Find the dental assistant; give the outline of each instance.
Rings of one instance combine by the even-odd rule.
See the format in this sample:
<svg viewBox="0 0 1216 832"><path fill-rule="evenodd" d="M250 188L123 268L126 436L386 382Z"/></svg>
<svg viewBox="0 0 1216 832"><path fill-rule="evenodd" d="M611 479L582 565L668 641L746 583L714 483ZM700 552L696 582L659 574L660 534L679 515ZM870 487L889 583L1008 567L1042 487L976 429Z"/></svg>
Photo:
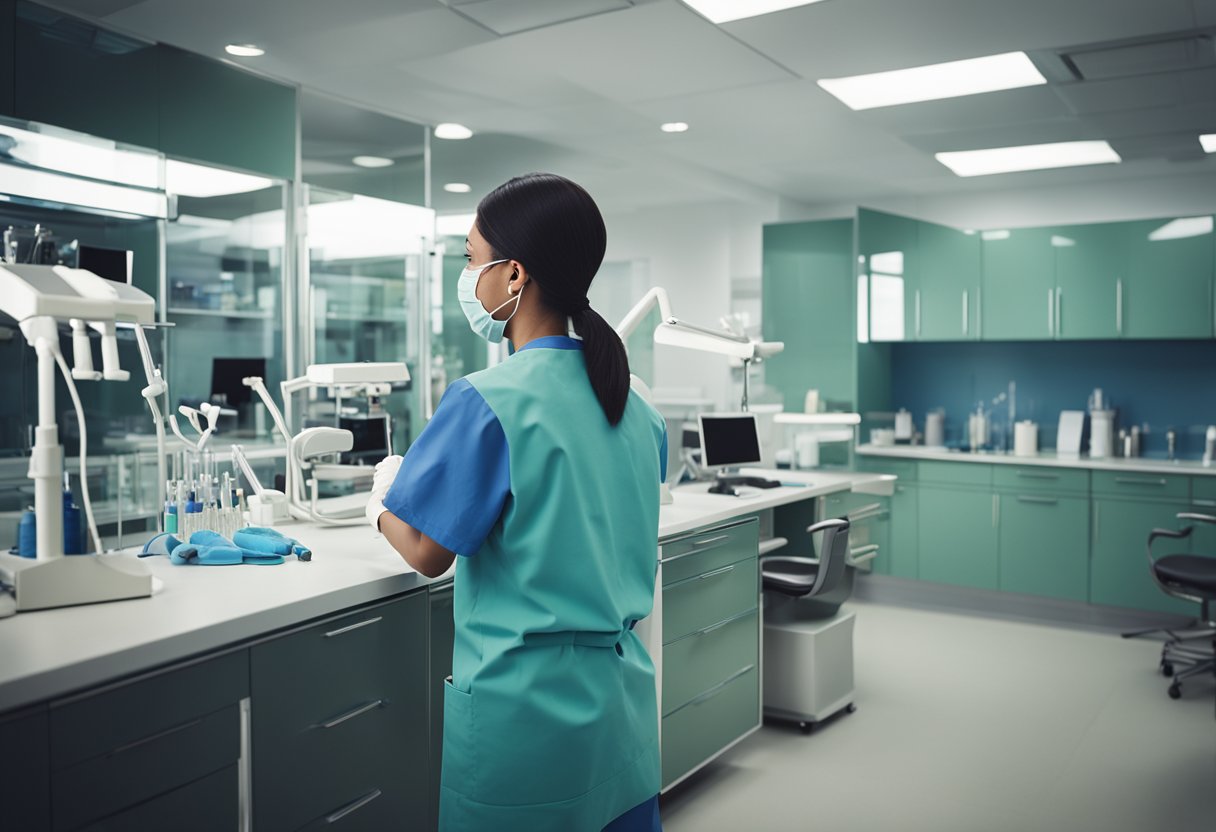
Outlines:
<svg viewBox="0 0 1216 832"><path fill-rule="evenodd" d="M430 577L446 572L455 558L453 675L445 687L440 829L449 831L624 832L659 830L660 769L654 667L632 625L651 612L656 574L659 486L666 474L667 441L664 419L630 388L627 355L613 328L591 308L586 294L606 251L606 229L599 209L584 188L555 174L534 174L512 179L483 198L466 243L469 265L460 276L457 293L473 331L495 344L507 337L516 350L506 361L450 385L432 419L405 456L381 462L367 516L412 567Z"/></svg>

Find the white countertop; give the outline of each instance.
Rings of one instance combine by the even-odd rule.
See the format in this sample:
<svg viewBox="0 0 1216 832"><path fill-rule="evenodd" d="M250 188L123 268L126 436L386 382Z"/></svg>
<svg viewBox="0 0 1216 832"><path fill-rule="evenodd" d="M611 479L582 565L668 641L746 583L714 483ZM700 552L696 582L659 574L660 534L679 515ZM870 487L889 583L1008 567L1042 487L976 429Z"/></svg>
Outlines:
<svg viewBox="0 0 1216 832"><path fill-rule="evenodd" d="M162 586L149 598L21 613L0 620L0 712L78 691L368 603L423 587L431 581L413 571L382 537L365 525L326 527L303 523L284 523L278 527L314 550L310 563L290 558L281 566L175 567L163 556L140 559ZM742 497L709 494L705 483L674 488L674 504L661 507L659 537L666 538L773 507L883 481L884 475L845 473L772 471L762 474L799 485L760 490Z"/></svg>
<svg viewBox="0 0 1216 832"><path fill-rule="evenodd" d="M1203 466L1199 460L1179 460L1173 461L1145 458L1120 458L1092 459L1087 456L1062 456L1053 451L1043 451L1032 457L1022 457L1007 453L989 452L970 453L922 446L876 446L863 443L856 448L856 452L861 455L918 460L928 460L1076 468L1094 470L1206 476L1216 476L1216 466Z"/></svg>

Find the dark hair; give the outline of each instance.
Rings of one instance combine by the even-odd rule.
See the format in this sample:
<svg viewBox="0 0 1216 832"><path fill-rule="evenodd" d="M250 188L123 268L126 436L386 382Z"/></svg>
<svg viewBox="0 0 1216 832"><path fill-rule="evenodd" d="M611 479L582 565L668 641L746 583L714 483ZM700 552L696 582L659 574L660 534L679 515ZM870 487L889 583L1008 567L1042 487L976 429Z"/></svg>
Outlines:
<svg viewBox="0 0 1216 832"><path fill-rule="evenodd" d="M629 396L630 381L627 354L618 334L590 305L586 293L603 260L606 248L606 229L601 213L591 196L580 185L555 174L535 173L513 178L485 196L477 207L477 227L492 249L494 259L513 259L522 263L536 283L547 306L572 318L576 333L582 338L589 381L610 424L620 423Z"/></svg>

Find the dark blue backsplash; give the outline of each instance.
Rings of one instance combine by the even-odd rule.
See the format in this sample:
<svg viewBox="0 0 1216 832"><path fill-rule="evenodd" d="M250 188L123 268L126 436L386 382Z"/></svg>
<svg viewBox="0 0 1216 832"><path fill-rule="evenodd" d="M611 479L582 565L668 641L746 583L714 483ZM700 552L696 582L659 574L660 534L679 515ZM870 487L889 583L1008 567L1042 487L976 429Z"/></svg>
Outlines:
<svg viewBox="0 0 1216 832"><path fill-rule="evenodd" d="M1054 448L1060 410L1086 410L1089 393L1097 386L1118 413L1118 427L1140 426L1148 431L1142 442L1142 456L1165 457L1167 428L1173 427L1178 435L1178 457L1195 458L1202 456L1205 426L1216 423L1216 341L1093 341L1087 342L915 343L892 345L892 404L912 411L918 431L923 429L926 411L940 407L946 410L946 444L957 444L965 434L967 416L981 399L1001 426L1007 421L1007 404L992 407L991 401L1006 389L1010 380L1017 383L1017 419L1031 419L1039 424L1039 447Z"/></svg>

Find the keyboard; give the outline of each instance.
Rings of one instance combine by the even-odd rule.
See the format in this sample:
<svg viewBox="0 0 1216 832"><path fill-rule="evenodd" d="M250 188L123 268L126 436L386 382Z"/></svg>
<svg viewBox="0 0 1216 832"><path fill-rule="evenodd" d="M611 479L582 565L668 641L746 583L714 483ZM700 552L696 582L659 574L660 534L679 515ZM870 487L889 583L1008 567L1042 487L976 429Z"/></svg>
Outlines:
<svg viewBox="0 0 1216 832"><path fill-rule="evenodd" d="M766 489L780 486L780 482L756 476L727 476L725 477L719 477L717 481L726 485L737 486L746 486L755 488Z"/></svg>

